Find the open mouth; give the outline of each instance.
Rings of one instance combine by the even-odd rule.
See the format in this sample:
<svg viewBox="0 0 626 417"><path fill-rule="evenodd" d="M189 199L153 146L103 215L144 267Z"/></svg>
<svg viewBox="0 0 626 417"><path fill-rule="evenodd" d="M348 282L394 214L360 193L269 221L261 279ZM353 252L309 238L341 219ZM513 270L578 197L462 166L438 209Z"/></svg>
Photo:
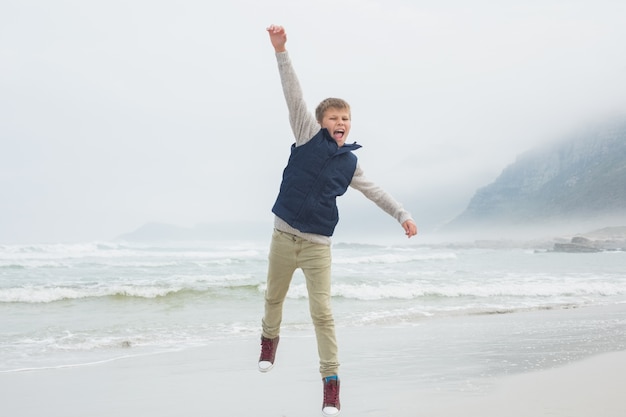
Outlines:
<svg viewBox="0 0 626 417"><path fill-rule="evenodd" d="M342 139L344 137L345 131L343 130L335 130L333 133L333 138L336 140Z"/></svg>

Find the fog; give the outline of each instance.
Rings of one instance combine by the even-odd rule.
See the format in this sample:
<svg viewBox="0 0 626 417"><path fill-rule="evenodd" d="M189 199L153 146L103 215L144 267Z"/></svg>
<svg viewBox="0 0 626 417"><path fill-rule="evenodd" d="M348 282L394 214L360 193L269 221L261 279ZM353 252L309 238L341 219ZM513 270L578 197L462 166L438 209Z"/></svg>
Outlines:
<svg viewBox="0 0 626 417"><path fill-rule="evenodd" d="M352 106L353 125L349 139L364 146L356 152L366 175L388 190L413 214L422 234L427 236L463 211L477 188L489 184L519 154L548 141L559 140L581 126L621 114L626 107L626 57L624 53L626 3L617 1L436 1L366 0L266 1L238 0L227 2L185 1L2 1L0 11L0 243L108 240L151 221L187 227L207 223L232 223L236 229L258 224L272 226L271 210L292 140L273 51L264 28L273 22L287 27L287 46L311 109L328 96L344 97ZM358 192L352 189L340 200L341 234L350 230L375 234L387 229L404 240L402 229Z"/></svg>

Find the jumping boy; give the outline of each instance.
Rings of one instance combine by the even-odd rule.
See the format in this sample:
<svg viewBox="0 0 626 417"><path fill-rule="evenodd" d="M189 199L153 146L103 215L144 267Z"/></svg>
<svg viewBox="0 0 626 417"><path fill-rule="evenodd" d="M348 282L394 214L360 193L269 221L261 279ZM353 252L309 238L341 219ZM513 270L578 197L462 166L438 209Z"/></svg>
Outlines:
<svg viewBox="0 0 626 417"><path fill-rule="evenodd" d="M340 408L338 369L339 365L334 323L331 307L331 238L338 220L336 197L343 195L349 186L358 190L399 222L409 238L417 234L417 228L410 214L391 196L366 178L353 152L362 146L346 142L351 126L351 112L348 103L341 99L329 98L322 101L316 109L314 117L307 109L298 80L285 47L287 37L283 26L272 25L267 28L276 55L282 86L288 109L291 127L295 137L288 163L284 171L279 193L272 210L275 215L274 230L270 247L264 315L262 322L261 351L258 367L261 372L269 372L274 365L284 302L293 274L298 267L302 270L306 280L311 318L315 328L323 387L322 414L327 417L338 416Z"/></svg>

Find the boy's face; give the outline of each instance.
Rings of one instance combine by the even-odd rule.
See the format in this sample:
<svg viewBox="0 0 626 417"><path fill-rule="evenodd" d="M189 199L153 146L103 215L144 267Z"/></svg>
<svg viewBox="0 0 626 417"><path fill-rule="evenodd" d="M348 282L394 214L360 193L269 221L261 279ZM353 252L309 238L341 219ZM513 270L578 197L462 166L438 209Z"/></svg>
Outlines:
<svg viewBox="0 0 626 417"><path fill-rule="evenodd" d="M349 110L330 107L325 112L321 124L321 128L326 128L331 136L337 143L339 147L343 146L349 133L351 125L350 114Z"/></svg>

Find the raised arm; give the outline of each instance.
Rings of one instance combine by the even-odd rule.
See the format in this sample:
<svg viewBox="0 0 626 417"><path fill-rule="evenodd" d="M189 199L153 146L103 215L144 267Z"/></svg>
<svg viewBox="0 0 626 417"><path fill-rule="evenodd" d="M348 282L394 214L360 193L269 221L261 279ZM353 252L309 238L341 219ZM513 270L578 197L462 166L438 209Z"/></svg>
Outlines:
<svg viewBox="0 0 626 417"><path fill-rule="evenodd" d="M309 112L296 74L286 49L287 36L285 30L282 26L274 25L270 25L267 29L271 43L275 50L283 91L288 108L290 124L296 141L297 146L301 145L307 142L320 130L320 126L311 112Z"/></svg>

